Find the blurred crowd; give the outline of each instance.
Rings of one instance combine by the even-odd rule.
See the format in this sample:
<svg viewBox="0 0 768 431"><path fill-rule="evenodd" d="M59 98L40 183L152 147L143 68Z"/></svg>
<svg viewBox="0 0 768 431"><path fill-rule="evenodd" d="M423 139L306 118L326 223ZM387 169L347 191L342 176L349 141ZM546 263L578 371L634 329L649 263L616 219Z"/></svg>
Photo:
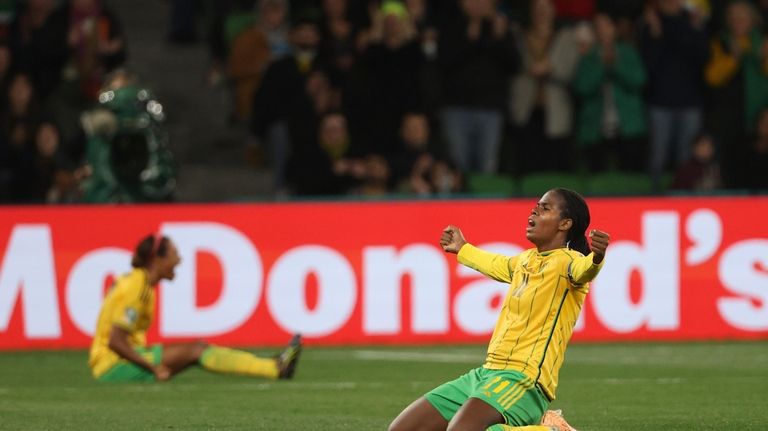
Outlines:
<svg viewBox="0 0 768 431"><path fill-rule="evenodd" d="M607 171L635 172L648 177L657 192L672 188L688 190L768 189L768 40L762 26L768 14L768 1L647 0L448 0L328 0L316 1L261 0L230 3L219 27L228 30L211 45L218 72L233 89L233 120L248 124L256 139L253 150L268 153L277 188L300 195L410 193L424 195L464 191L467 176L503 174L519 177L539 172L569 172L587 175ZM255 18L236 30L231 17L246 13Z"/></svg>
<svg viewBox="0 0 768 431"><path fill-rule="evenodd" d="M276 192L292 195L381 195L393 193L428 196L464 192L472 175L506 175L518 178L542 172L565 172L584 175L617 171L647 176L655 190L768 190L768 0L170 0L168 39L175 43L195 42L205 35L213 62L208 79L231 90L231 122L250 131L247 160L270 167ZM125 63L126 49L120 22L103 0L0 0L0 202L73 202L82 199L81 181L90 174L80 113L98 103L107 78Z"/></svg>
<svg viewBox="0 0 768 431"><path fill-rule="evenodd" d="M0 202L32 203L47 202L75 202L81 199L80 180L89 174L85 159L85 138L79 118L82 111L95 103L106 76L124 62L126 54L120 22L99 0L73 0L66 2L48 0L6 1L0 2Z"/></svg>

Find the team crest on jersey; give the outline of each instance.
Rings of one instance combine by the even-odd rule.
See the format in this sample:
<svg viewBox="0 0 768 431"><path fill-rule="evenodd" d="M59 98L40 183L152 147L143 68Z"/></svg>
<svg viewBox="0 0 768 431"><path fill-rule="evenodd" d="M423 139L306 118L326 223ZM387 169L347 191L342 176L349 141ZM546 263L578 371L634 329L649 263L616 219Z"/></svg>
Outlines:
<svg viewBox="0 0 768 431"><path fill-rule="evenodd" d="M128 307L125 311L125 322L131 325L135 323L137 319L138 315L136 310L132 307Z"/></svg>

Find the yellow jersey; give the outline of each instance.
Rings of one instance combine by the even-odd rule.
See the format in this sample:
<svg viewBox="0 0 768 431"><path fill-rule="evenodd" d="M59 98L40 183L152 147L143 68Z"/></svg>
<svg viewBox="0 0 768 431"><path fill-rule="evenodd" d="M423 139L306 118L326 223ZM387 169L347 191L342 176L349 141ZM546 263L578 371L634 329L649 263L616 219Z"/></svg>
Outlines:
<svg viewBox="0 0 768 431"><path fill-rule="evenodd" d="M496 370L516 370L535 380L549 400L554 400L558 382L558 373L564 359L565 351L588 290L588 284L598 273L604 261L599 265L593 264L593 254L586 256L567 247L540 253L535 249L529 249L513 257L489 253L466 243L457 255L459 262L493 279L510 284L488 348L484 368Z"/></svg>
<svg viewBox="0 0 768 431"><path fill-rule="evenodd" d="M95 335L90 349L89 362L94 377L98 378L121 360L118 354L109 348L109 342L113 324L129 332L129 342L133 348L146 346L146 332L154 317L156 294L155 289L149 285L147 270L137 268L131 272L118 278L113 287L108 293L105 298L98 318Z"/></svg>

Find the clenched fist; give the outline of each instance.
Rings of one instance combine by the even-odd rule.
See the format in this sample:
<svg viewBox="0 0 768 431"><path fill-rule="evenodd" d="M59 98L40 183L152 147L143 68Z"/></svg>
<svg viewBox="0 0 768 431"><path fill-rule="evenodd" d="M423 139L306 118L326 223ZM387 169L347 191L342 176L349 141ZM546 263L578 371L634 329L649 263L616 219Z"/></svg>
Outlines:
<svg viewBox="0 0 768 431"><path fill-rule="evenodd" d="M599 264L603 259L605 255L606 250L610 242L610 236L608 233L598 230L591 230L589 234L590 244L590 250L594 253L593 260L594 264Z"/></svg>
<svg viewBox="0 0 768 431"><path fill-rule="evenodd" d="M457 254L459 252L463 245L467 243L460 229L452 225L448 225L442 232L440 239L440 245L445 252Z"/></svg>

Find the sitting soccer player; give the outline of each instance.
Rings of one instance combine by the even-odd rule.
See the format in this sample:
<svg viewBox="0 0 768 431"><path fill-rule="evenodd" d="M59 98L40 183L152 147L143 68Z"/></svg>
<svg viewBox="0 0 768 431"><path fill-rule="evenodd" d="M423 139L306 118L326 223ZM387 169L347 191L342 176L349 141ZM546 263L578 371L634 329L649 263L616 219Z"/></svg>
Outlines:
<svg viewBox="0 0 768 431"><path fill-rule="evenodd" d="M302 349L300 335L295 335L288 346L278 357L262 358L247 352L220 347L201 342L146 346L146 332L154 317L157 284L164 279L173 281L176 267L181 261L177 248L171 240L165 237L152 235L145 238L137 245L132 261L133 271L117 279L112 289L108 293L101 308L89 357L89 365L95 378L101 381L164 381L191 366L198 365L209 371L273 379L291 379Z"/></svg>
<svg viewBox="0 0 768 431"><path fill-rule="evenodd" d="M591 246L584 234L590 222L589 208L581 195L566 189L558 188L549 191L539 200L528 218L526 237L535 247L513 257L502 256L479 249L468 243L459 229L449 225L441 235L440 244L446 252L457 253L459 262L493 279L510 285L488 348L485 364L454 380L437 387L408 406L390 425L390 431L492 431L515 430L540 431L572 431L558 411L547 411L548 406L555 398L559 370L563 362L566 348L588 290L588 284L600 272L610 235L596 230L590 232Z"/></svg>

